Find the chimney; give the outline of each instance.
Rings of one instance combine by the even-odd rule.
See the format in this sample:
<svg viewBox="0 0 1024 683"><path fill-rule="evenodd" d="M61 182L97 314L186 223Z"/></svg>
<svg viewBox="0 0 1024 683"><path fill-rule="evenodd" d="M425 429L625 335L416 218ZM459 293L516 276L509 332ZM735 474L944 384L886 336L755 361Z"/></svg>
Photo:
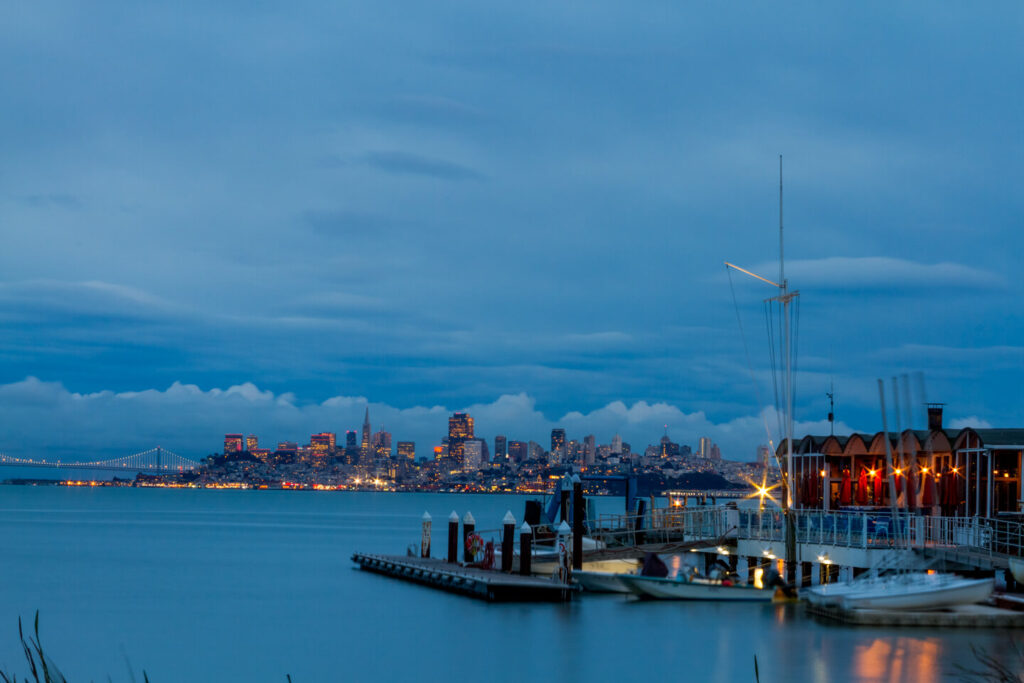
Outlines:
<svg viewBox="0 0 1024 683"><path fill-rule="evenodd" d="M928 421L928 427L929 431L935 431L942 430L943 403L928 403L927 405Z"/></svg>

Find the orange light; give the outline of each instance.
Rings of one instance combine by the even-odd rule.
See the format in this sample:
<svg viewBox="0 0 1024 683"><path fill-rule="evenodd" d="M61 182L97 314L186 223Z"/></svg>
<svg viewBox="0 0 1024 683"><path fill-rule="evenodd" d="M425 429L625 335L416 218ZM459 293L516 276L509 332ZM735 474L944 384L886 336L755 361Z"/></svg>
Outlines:
<svg viewBox="0 0 1024 683"><path fill-rule="evenodd" d="M820 473L821 476L824 477L826 476L826 470L822 469Z"/></svg>
<svg viewBox="0 0 1024 683"><path fill-rule="evenodd" d="M950 471L954 474L958 474L959 470L959 468L957 467L952 467Z"/></svg>
<svg viewBox="0 0 1024 683"><path fill-rule="evenodd" d="M900 475L902 474L902 470L898 468L896 469L895 470L895 475L899 476Z"/></svg>
<svg viewBox="0 0 1024 683"><path fill-rule="evenodd" d="M926 466L921 468L921 472L925 475L928 471L928 466L927 468Z"/></svg>
<svg viewBox="0 0 1024 683"><path fill-rule="evenodd" d="M869 471L869 475L873 478L875 477L877 473L876 470L872 469Z"/></svg>

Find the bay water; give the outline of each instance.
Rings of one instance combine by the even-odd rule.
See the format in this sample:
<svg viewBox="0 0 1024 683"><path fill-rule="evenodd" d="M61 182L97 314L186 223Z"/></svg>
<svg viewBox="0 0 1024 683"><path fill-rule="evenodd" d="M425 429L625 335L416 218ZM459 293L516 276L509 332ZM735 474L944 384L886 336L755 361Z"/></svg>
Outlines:
<svg viewBox="0 0 1024 683"><path fill-rule="evenodd" d="M0 670L26 673L16 629L19 616L28 626L38 610L43 646L69 680L142 680L142 669L154 683L176 681L297 681L625 681L753 681L756 654L761 681L958 681L957 665L974 666L971 644L1009 662L1015 647L1024 647L1023 634L989 630L856 628L820 622L795 605L652 602L611 595L583 595L570 604L490 604L356 570L349 557L354 551L401 554L420 538L420 519L425 510L434 517L434 556L445 553L445 527L449 513L472 511L479 529L497 529L507 509L521 521L525 496L489 495L189 490L0 486ZM619 512L622 499L598 499L598 512Z"/></svg>

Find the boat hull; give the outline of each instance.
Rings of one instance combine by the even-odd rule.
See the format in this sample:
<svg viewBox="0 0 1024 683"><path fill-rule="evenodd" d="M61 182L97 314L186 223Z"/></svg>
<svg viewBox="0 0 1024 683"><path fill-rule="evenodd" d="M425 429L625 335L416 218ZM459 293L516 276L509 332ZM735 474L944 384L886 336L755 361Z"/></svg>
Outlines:
<svg viewBox="0 0 1024 683"><path fill-rule="evenodd" d="M602 593L629 593L633 592L620 579L622 574L609 572L576 570L572 574L573 579L585 590L589 592Z"/></svg>
<svg viewBox="0 0 1024 683"><path fill-rule="evenodd" d="M849 609L928 610L941 609L985 601L992 594L994 587L994 579L959 579L935 585L922 585L912 586L903 591L884 588L844 597L841 602L842 608Z"/></svg>
<svg viewBox="0 0 1024 683"><path fill-rule="evenodd" d="M1024 559L1014 558L1008 558L1009 568L1014 579L1017 583L1024 584Z"/></svg>
<svg viewBox="0 0 1024 683"><path fill-rule="evenodd" d="M642 597L671 600L720 601L769 602L773 599L773 591L745 586L725 586L720 584L688 582L673 579L627 575L622 575L618 579L634 593Z"/></svg>

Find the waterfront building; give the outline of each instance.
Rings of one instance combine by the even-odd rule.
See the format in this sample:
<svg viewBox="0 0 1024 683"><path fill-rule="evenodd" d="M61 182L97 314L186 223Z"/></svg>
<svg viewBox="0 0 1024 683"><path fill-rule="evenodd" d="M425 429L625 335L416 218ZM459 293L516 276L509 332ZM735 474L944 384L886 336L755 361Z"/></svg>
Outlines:
<svg viewBox="0 0 1024 683"><path fill-rule="evenodd" d="M224 454L241 453L244 449L244 438L243 434L226 434L224 440Z"/></svg>
<svg viewBox="0 0 1024 683"><path fill-rule="evenodd" d="M246 450L250 452L255 451L258 447L258 438L255 434L250 434L246 439Z"/></svg>
<svg viewBox="0 0 1024 683"><path fill-rule="evenodd" d="M796 507L832 510L854 505L889 506L888 478L894 477L898 491L897 505L926 514L949 516L990 516L1024 511L1024 493L1021 474L1024 455L1024 428L946 430L942 425L942 404L929 404L928 409L928 429L886 433L819 436L807 435L793 443L794 495ZM784 472L787 465L787 447L784 439L775 451ZM893 459L893 472L886 468L886 439Z"/></svg>
<svg viewBox="0 0 1024 683"><path fill-rule="evenodd" d="M507 438L503 435L497 435L494 439L494 461L503 463L507 461L508 459Z"/></svg>
<svg viewBox="0 0 1024 683"><path fill-rule="evenodd" d="M409 441L399 441L397 444L397 455L400 460L406 460L411 462L415 461L415 442Z"/></svg>
<svg viewBox="0 0 1024 683"><path fill-rule="evenodd" d="M448 441L448 455L452 462L453 469L463 469L464 463L464 441L474 438L474 424L473 419L468 413L456 412L449 418Z"/></svg>

